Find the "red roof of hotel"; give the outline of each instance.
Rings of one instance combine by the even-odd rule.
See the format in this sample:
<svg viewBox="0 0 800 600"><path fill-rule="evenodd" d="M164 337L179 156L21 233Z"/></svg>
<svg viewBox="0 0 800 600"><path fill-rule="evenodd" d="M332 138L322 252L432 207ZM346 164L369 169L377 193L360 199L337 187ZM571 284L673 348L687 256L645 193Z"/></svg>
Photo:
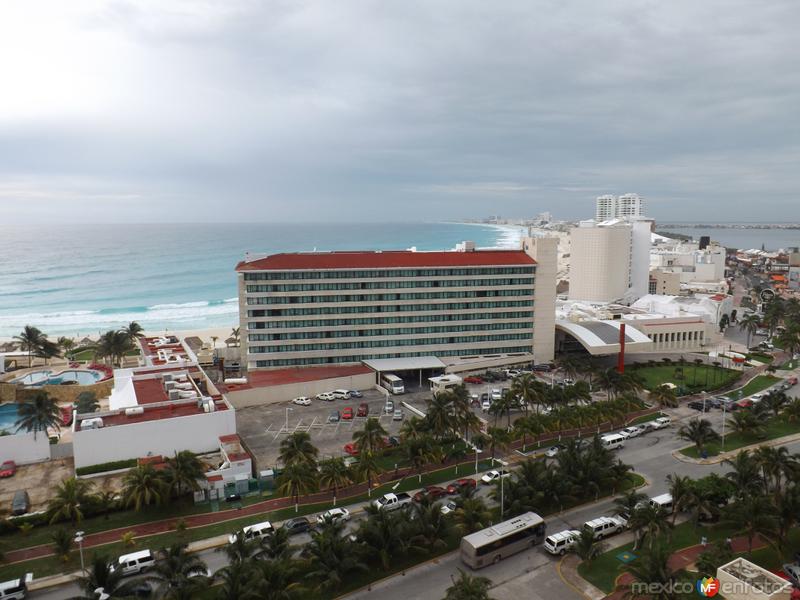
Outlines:
<svg viewBox="0 0 800 600"><path fill-rule="evenodd" d="M247 384L217 384L217 388L226 392L295 383L302 383L319 380L357 375L374 372L365 365L352 365L349 366L310 367L269 370L257 370L249 372L249 380Z"/></svg>
<svg viewBox="0 0 800 600"><path fill-rule="evenodd" d="M403 250L404 251L351 251L307 253L281 253L248 262L242 261L236 267L237 271L282 270L345 269L358 268L368 269L375 268L440 267L476 266L511 265L533 265L537 262L522 250L491 250L419 252Z"/></svg>
<svg viewBox="0 0 800 600"><path fill-rule="evenodd" d="M148 409L145 405L145 411L141 414L137 414L127 415L123 410L119 414L103 416L104 427L159 420L188 416L200 415L206 414L193 403L185 404L171 404L165 407L153 408ZM227 406L223 403L217 403L215 408L217 412L227 410Z"/></svg>

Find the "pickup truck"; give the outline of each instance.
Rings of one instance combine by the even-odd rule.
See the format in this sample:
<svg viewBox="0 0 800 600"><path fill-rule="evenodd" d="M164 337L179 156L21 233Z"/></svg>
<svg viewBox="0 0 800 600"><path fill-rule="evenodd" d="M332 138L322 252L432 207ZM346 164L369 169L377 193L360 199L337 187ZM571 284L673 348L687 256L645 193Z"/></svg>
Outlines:
<svg viewBox="0 0 800 600"><path fill-rule="evenodd" d="M411 496L407 493L388 493L373 501L373 505L379 510L392 511L402 507L402 506L410 504L412 500Z"/></svg>

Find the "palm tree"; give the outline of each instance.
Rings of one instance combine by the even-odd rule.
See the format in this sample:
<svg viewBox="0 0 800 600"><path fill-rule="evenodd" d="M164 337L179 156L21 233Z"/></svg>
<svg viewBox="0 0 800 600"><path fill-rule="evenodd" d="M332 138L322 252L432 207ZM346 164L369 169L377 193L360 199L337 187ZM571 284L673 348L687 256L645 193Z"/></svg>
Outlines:
<svg viewBox="0 0 800 600"><path fill-rule="evenodd" d="M392 558L404 554L408 547L408 541L405 529L407 523L404 510L396 511L381 511L369 505L364 509L368 517L361 522L358 531L358 537L380 560L384 571L389 570L392 563Z"/></svg>
<svg viewBox="0 0 800 600"><path fill-rule="evenodd" d="M641 506L632 513L628 521L628 525L631 530L635 532L635 539L634 548L638 547L641 542L645 539L649 539L649 546L652 547L655 542L663 536L669 534L673 524L668 520L666 512L661 507L648 503Z"/></svg>
<svg viewBox="0 0 800 600"><path fill-rule="evenodd" d="M582 529L580 534L575 543L571 549L581 560L589 564L603 551L604 544L596 540L593 533L586 529Z"/></svg>
<svg viewBox="0 0 800 600"><path fill-rule="evenodd" d="M33 326L27 325L23 329L23 331L18 335L13 337L13 339L19 342L21 350L26 351L28 355L28 367L31 367L32 363L32 358L34 354L41 346L46 337L39 329Z"/></svg>
<svg viewBox="0 0 800 600"><path fill-rule="evenodd" d="M216 551L224 553L228 559L229 562L233 564L237 563L244 564L262 551L258 540L247 538L242 528L233 534L228 544L218 547Z"/></svg>
<svg viewBox="0 0 800 600"><path fill-rule="evenodd" d="M318 454L318 449L311 442L310 434L306 432L295 432L283 440L280 445L279 452L279 460L287 467L291 465L306 465L312 468L316 466L316 461Z"/></svg>
<svg viewBox="0 0 800 600"><path fill-rule="evenodd" d="M232 328L231 335L233 339L236 346L240 346L240 328L238 327L234 327L236 328Z"/></svg>
<svg viewBox="0 0 800 600"><path fill-rule="evenodd" d="M68 562L71 550L74 542L74 538L71 532L64 528L60 528L53 531L50 537L53 543L54 554L64 562Z"/></svg>
<svg viewBox="0 0 800 600"><path fill-rule="evenodd" d="M138 322L132 321L127 326L122 329L123 333L127 336L131 343L135 343L140 338L144 337L144 331L142 327Z"/></svg>
<svg viewBox="0 0 800 600"><path fill-rule="evenodd" d="M97 400L95 392L89 391L83 391L77 397L75 407L79 415L80 414L86 414L95 412L101 407Z"/></svg>
<svg viewBox="0 0 800 600"><path fill-rule="evenodd" d="M151 464L143 464L130 470L124 475L122 495L125 504L138 512L145 506L153 504L160 504L165 498L168 492L167 487L162 477Z"/></svg>
<svg viewBox="0 0 800 600"><path fill-rule="evenodd" d="M511 385L511 391L514 397L520 398L525 408L535 406L537 407L536 413L543 402L547 394L548 389L545 384L532 375L526 373L519 377L515 378Z"/></svg>
<svg viewBox="0 0 800 600"><path fill-rule="evenodd" d="M350 470L344 462L344 459L340 457L336 457L324 460L319 463L320 470L318 479L320 487L333 491L333 503L336 504L337 490L351 483L352 478Z"/></svg>
<svg viewBox="0 0 800 600"><path fill-rule="evenodd" d="M97 507L99 512L103 513L105 519L108 519L111 511L118 506L118 494L112 490L103 490L92 496L93 502Z"/></svg>
<svg viewBox="0 0 800 600"><path fill-rule="evenodd" d="M382 470L374 453L361 451L359 455L359 460L356 466L356 472L361 482L366 481L368 485L368 493L370 496L373 485L373 480L379 477L382 472Z"/></svg>
<svg viewBox="0 0 800 600"><path fill-rule="evenodd" d="M492 520L492 513L487 507L483 499L478 497L471 497L463 500L460 505L453 514L455 523L464 535L476 532L489 526ZM474 488L463 488L471 490Z"/></svg>
<svg viewBox="0 0 800 600"><path fill-rule="evenodd" d="M749 313L739 319L739 329L746 332L746 344L749 349L752 337L755 334L759 327L759 317L754 313Z"/></svg>
<svg viewBox="0 0 800 600"><path fill-rule="evenodd" d="M112 364L117 365L121 364L123 356L134 348L130 338L126 332L118 330L109 330L100 337L95 347L96 358L109 358Z"/></svg>
<svg viewBox="0 0 800 600"><path fill-rule="evenodd" d="M752 553L753 540L757 534L772 535L776 532L778 525L775 507L767 497L756 494L749 494L740 498L723 511L723 522L745 532L748 539L748 554Z"/></svg>
<svg viewBox="0 0 800 600"><path fill-rule="evenodd" d="M280 560L257 561L253 564L259 573L256 590L260 600L301 600L308 595L300 583L294 580L298 577L298 570L294 561L287 559Z"/></svg>
<svg viewBox="0 0 800 600"><path fill-rule="evenodd" d="M712 427L711 422L705 419L693 420L682 426L677 433L678 437L687 441L694 443L699 453L703 454L704 446L709 443L720 439L719 435Z"/></svg>
<svg viewBox="0 0 800 600"><path fill-rule="evenodd" d="M274 561L281 561L289 559L292 553L288 531L283 528L278 528L270 535L263 538L260 543L260 550L257 554L257 558L265 557Z"/></svg>
<svg viewBox="0 0 800 600"><path fill-rule="evenodd" d="M713 545L702 552L698 557L695 564L697 570L701 573L711 573L715 574L720 566L729 562L733 559L733 554L728 544L721 541L717 541Z"/></svg>
<svg viewBox="0 0 800 600"><path fill-rule="evenodd" d="M204 470L201 462L191 451L185 450L180 452L176 451L174 457L166 460L168 467L166 474L166 481L170 491L175 497L177 497L189 491L194 491L200 489L200 485L197 481L204 478Z"/></svg>
<svg viewBox="0 0 800 600"><path fill-rule="evenodd" d="M660 590L648 596L653 600L677 600L679 595L674 584L687 575L683 569L675 570L669 566L669 559L672 554L668 544L658 541L644 551L634 560L624 565L622 569L633 577L634 581L630 585L625 597L638 598L642 597L640 593L634 593L636 584L652 585L652 589Z"/></svg>
<svg viewBox="0 0 800 600"><path fill-rule="evenodd" d="M800 421L800 398L795 398L782 408L781 414L790 422L796 422Z"/></svg>
<svg viewBox="0 0 800 600"><path fill-rule="evenodd" d="M422 437L417 439L404 441L404 448L406 457L412 465L417 471L419 481L421 482L421 478L423 467L431 461L431 454L433 446L431 438L426 437Z"/></svg>
<svg viewBox="0 0 800 600"><path fill-rule="evenodd" d="M787 481L795 479L798 472L798 464L796 456L790 455L788 449L784 446L777 447L761 446L753 452L754 461L761 469L764 486L764 493L769 495L772 491L775 495L781 495L784 476Z"/></svg>
<svg viewBox="0 0 800 600"><path fill-rule="evenodd" d="M367 566L359 560L358 554L355 550L354 544L345 533L345 525L341 522L330 522L323 525L320 530L311 534L311 540L305 547L305 552L309 555L310 570L305 573L306 577L319 581L316 589L320 592L334 592L340 588L350 573L367 570Z"/></svg>
<svg viewBox="0 0 800 600"><path fill-rule="evenodd" d="M527 437L531 436L537 439L546 431L544 418L543 420L540 414L531 414L527 416L519 419L514 424L514 429L516 433L522 437L523 443L522 451L525 452L527 443Z"/></svg>
<svg viewBox="0 0 800 600"><path fill-rule="evenodd" d="M45 359L45 364L49 364L50 359L61 355L61 350L58 344L47 339L43 339L39 347L34 352L34 356Z"/></svg>
<svg viewBox="0 0 800 600"><path fill-rule="evenodd" d="M725 460L723 464L731 468L731 470L725 474L726 479L733 484L734 492L738 497L742 497L757 493L761 490L762 486L761 473L758 465L751 454L747 452L740 452L731 459Z"/></svg>
<svg viewBox="0 0 800 600"><path fill-rule="evenodd" d="M219 600L259 600L260 596L256 588L258 581L258 572L250 562L232 561L228 565L215 572L213 579L221 584L218 592L215 597Z"/></svg>
<svg viewBox="0 0 800 600"><path fill-rule="evenodd" d="M440 439L455 429L455 418L453 406L453 395L449 392L437 393L433 397L428 403L428 410L425 418L433 435Z"/></svg>
<svg viewBox="0 0 800 600"><path fill-rule="evenodd" d="M458 568L459 574L455 579L451 574L451 581L454 584L447 588L444 600L491 600L488 591L491 585L491 580L487 578L466 573Z"/></svg>
<svg viewBox="0 0 800 600"><path fill-rule="evenodd" d="M83 507L90 498L90 491L94 484L91 481L70 477L63 481L54 488L54 494L48 504L48 510L51 524L63 519L69 519L74 526L82 520L84 515Z"/></svg>
<svg viewBox="0 0 800 600"><path fill-rule="evenodd" d="M787 394L782 391L774 390L767 393L762 399L760 403L762 405L767 409L772 411L774 417L777 417L783 408L789 401Z"/></svg>
<svg viewBox="0 0 800 600"><path fill-rule="evenodd" d="M693 487L691 478L687 476L682 476L676 473L666 475L666 480L669 487L669 492L673 500L673 507L672 522L674 526L678 513L690 509L695 500Z"/></svg>
<svg viewBox="0 0 800 600"><path fill-rule="evenodd" d="M71 360L74 349L76 345L73 339L66 337L62 336L57 339L57 344L67 358Z"/></svg>
<svg viewBox="0 0 800 600"><path fill-rule="evenodd" d="M418 417L413 416L404 421L399 432L402 439L407 440L415 439L424 435L427 430L427 423Z"/></svg>
<svg viewBox="0 0 800 600"><path fill-rule="evenodd" d="M363 449L375 454L382 449L384 442L384 436L388 435L387 431L380 423L378 419L370 416L365 423L363 429L353 433L352 438L359 449Z"/></svg>
<svg viewBox="0 0 800 600"><path fill-rule="evenodd" d="M734 412L728 420L726 424L732 432L739 434L745 437L754 438L762 435L764 431L764 426L762 421L754 410L742 410Z"/></svg>
<svg viewBox="0 0 800 600"><path fill-rule="evenodd" d="M296 506L299 501L299 495L307 495L317 488L317 484L315 476L315 472L309 464L304 462L292 462L285 466L279 477L280 484L277 489L280 493L290 495Z"/></svg>
<svg viewBox="0 0 800 600"><path fill-rule="evenodd" d="M487 429L486 436L486 440L489 445L492 463L493 465L495 456L496 450L501 449L501 450L507 448L510 441L510 435L503 429L491 427Z"/></svg>
<svg viewBox="0 0 800 600"><path fill-rule="evenodd" d="M446 540L450 538L454 529L452 521L441 512L441 505L437 502L432 502L425 499L423 502L412 504L409 517L414 521L414 534L410 540L412 547L419 551L426 552L447 548Z"/></svg>
<svg viewBox="0 0 800 600"><path fill-rule="evenodd" d="M188 553L185 544L174 544L169 547L161 549L160 554L162 558L154 564L148 575L147 579L156 584L158 597L179 600L190 600L208 586L209 582L207 565L196 555Z"/></svg>
<svg viewBox="0 0 800 600"><path fill-rule="evenodd" d="M46 391L38 390L30 398L18 405L18 418L15 423L17 431L24 430L29 433L33 431L35 440L39 432L46 432L50 428L60 431L61 421L61 415L59 407Z"/></svg>
<svg viewBox="0 0 800 600"><path fill-rule="evenodd" d="M86 573L76 578L76 582L85 594L82 598L96 600L98 596L95 591L100 588L111 598L124 598L133 596L133 587L139 582L124 582L122 570L112 570L113 562L104 555L93 555Z"/></svg>
<svg viewBox="0 0 800 600"><path fill-rule="evenodd" d="M615 510L615 514L621 514L626 513L630 515L642 504L648 500L648 495L639 492L634 489L627 492L614 500Z"/></svg>
<svg viewBox="0 0 800 600"><path fill-rule="evenodd" d="M668 407L673 408L678 406L678 400L675 391L671 388L664 384L660 385L649 392L649 398L661 408Z"/></svg>

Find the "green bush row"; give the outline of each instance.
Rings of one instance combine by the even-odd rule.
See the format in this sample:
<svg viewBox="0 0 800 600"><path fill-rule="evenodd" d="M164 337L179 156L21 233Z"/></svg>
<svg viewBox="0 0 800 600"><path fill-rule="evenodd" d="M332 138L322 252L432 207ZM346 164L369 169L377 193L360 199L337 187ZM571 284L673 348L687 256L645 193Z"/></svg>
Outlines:
<svg viewBox="0 0 800 600"><path fill-rule="evenodd" d="M79 476L93 474L127 468L134 468L137 464L137 459L124 459L126 460L121 460L98 464L85 467L77 468L75 473Z"/></svg>

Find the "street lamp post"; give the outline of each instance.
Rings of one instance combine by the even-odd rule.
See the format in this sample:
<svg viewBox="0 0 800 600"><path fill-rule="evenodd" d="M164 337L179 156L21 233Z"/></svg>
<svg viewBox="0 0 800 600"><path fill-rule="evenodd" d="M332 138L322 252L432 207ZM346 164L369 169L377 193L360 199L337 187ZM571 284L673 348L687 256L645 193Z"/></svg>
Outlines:
<svg viewBox="0 0 800 600"><path fill-rule="evenodd" d="M85 569L84 558L82 548L82 544L84 540L84 531L76 531L74 541L78 544L79 548L79 552L81 565L81 569L85 574Z"/></svg>
<svg viewBox="0 0 800 600"><path fill-rule="evenodd" d="M288 434L288 413L293 409L290 407L286 407L285 412L285 429Z"/></svg>
<svg viewBox="0 0 800 600"><path fill-rule="evenodd" d="M504 510L504 481L505 477L503 476L504 472L502 469L500 478L501 484L501 521L503 520Z"/></svg>
<svg viewBox="0 0 800 600"><path fill-rule="evenodd" d="M725 438L726 416L726 412L727 402L723 402L723 407L722 405L723 411L722 429L721 438L721 452L724 452L725 444Z"/></svg>

